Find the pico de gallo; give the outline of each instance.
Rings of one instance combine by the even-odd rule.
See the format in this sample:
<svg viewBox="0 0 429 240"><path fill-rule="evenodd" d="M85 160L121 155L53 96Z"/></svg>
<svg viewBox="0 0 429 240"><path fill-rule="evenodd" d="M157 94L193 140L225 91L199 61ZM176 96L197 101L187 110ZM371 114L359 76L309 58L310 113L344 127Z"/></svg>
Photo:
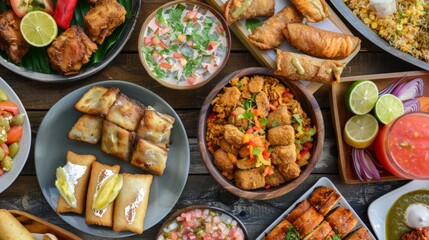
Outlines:
<svg viewBox="0 0 429 240"><path fill-rule="evenodd" d="M227 38L223 27L219 19L209 10L199 5L181 3L159 9L153 19L151 19L144 33L143 44L141 48L147 66L156 77L170 84L181 86L187 86L199 84L212 76L219 68L226 57L227 45Z"/></svg>
<svg viewBox="0 0 429 240"><path fill-rule="evenodd" d="M238 224L238 222L226 214L212 209L196 209L188 210L182 213L164 227L157 240L176 239L182 239L186 240L189 239L201 240L210 239L215 240L219 239L226 240L244 240L245 236L243 231Z"/></svg>

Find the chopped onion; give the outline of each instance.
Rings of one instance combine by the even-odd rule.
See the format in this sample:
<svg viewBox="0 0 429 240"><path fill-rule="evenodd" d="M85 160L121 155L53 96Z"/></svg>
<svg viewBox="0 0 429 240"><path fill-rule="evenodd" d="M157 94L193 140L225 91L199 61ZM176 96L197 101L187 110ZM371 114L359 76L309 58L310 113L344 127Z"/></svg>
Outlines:
<svg viewBox="0 0 429 240"><path fill-rule="evenodd" d="M420 111L420 99L418 98L415 98L411 99L408 100L404 101L403 100L404 112L405 113Z"/></svg>
<svg viewBox="0 0 429 240"><path fill-rule="evenodd" d="M422 79L421 78L417 78L410 81L401 84L397 86L392 90L392 94L396 96L402 101L403 101L415 98L422 97L424 94L424 83Z"/></svg>
<svg viewBox="0 0 429 240"><path fill-rule="evenodd" d="M361 181L368 181L373 179L378 180L382 179L381 178L380 174L382 167L375 159L370 152L366 149L360 149L352 148L352 155L351 153L352 159L353 171L356 177Z"/></svg>

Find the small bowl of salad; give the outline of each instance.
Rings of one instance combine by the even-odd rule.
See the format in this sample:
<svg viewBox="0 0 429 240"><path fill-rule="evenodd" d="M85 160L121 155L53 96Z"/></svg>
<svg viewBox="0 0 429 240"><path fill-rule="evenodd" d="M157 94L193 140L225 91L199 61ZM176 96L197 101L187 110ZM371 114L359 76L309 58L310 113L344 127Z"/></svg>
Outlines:
<svg viewBox="0 0 429 240"><path fill-rule="evenodd" d="M198 88L204 85L212 79L220 72L227 62L229 56L231 45L231 37L228 26L222 15L210 6L198 1L178 0L167 3L156 10L147 18L142 27L139 35L138 46L140 59L144 67L150 76L163 85L170 88L181 90Z"/></svg>
<svg viewBox="0 0 429 240"><path fill-rule="evenodd" d="M179 239L205 239L222 240L226 239L235 240L248 240L248 234L243 223L235 216L227 211L220 208L206 205L197 205L184 208L177 211L164 222L157 234L156 240Z"/></svg>
<svg viewBox="0 0 429 240"><path fill-rule="evenodd" d="M15 180L18 176L26 163L29 153L31 145L31 130L28 117L24 107L19 98L8 84L0 77L0 193L7 189Z"/></svg>

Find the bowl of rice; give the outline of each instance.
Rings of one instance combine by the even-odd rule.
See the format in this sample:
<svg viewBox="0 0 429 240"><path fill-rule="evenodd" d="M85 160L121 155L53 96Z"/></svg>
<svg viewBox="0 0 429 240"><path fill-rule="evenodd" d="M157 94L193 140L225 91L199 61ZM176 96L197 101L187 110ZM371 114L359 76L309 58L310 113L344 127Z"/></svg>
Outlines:
<svg viewBox="0 0 429 240"><path fill-rule="evenodd" d="M324 137L324 129L323 120L320 108L314 97L302 84L274 75L272 69L264 68L247 68L233 73L221 80L210 93L205 100L200 111L198 133L198 144L202 159L209 172L221 186L230 192L242 198L262 200L279 197L291 191L308 177L318 160L322 149Z"/></svg>

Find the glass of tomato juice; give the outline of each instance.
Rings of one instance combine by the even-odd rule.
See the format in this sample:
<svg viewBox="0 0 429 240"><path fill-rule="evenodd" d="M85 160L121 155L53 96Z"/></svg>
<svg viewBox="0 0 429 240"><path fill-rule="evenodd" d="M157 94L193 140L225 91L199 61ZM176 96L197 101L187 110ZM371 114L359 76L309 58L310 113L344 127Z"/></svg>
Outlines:
<svg viewBox="0 0 429 240"><path fill-rule="evenodd" d="M398 177L409 179L429 179L429 113L423 112L412 112L401 116L381 128L377 136L375 143L376 154L380 162L386 170Z"/></svg>

